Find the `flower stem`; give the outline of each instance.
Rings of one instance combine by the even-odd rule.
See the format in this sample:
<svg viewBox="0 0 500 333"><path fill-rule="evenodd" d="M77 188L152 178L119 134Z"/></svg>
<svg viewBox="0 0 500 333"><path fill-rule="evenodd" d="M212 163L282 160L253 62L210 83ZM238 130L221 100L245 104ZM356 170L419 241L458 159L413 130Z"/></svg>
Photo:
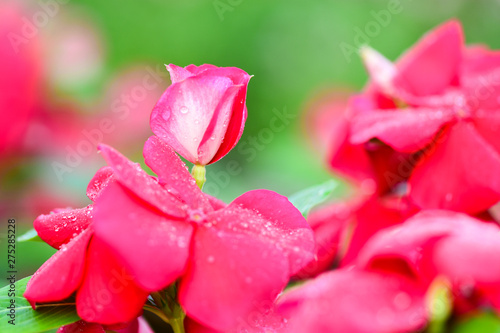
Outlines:
<svg viewBox="0 0 500 333"><path fill-rule="evenodd" d="M201 190L202 189L204 184L206 181L206 170L204 165L199 165L195 164L192 169L191 173L196 182L196 183L200 189Z"/></svg>
<svg viewBox="0 0 500 333"><path fill-rule="evenodd" d="M442 333L446 331L446 324L452 312L453 302L450 283L444 278L438 276L431 284L427 293L426 298L429 315L429 323L427 331L430 333Z"/></svg>
<svg viewBox="0 0 500 333"><path fill-rule="evenodd" d="M174 332L175 333L185 333L184 324L184 320L186 315L184 311L180 305L178 301L177 294L177 282L171 285L163 291L156 293L152 294L156 304L156 298L160 297L160 304L161 310L166 317Z"/></svg>
<svg viewBox="0 0 500 333"><path fill-rule="evenodd" d="M185 333L184 325L184 321L185 315L183 312L183 314L181 317L171 318L170 320L170 324L174 332L175 333Z"/></svg>

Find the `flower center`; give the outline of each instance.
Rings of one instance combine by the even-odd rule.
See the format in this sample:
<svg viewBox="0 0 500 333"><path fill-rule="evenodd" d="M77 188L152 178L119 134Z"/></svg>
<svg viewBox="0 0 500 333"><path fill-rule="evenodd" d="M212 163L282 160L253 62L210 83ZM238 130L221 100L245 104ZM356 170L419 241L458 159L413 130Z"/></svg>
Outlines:
<svg viewBox="0 0 500 333"><path fill-rule="evenodd" d="M188 221L193 223L200 224L206 222L206 216L204 212L202 210L198 209L193 209L195 210L189 210L188 213Z"/></svg>

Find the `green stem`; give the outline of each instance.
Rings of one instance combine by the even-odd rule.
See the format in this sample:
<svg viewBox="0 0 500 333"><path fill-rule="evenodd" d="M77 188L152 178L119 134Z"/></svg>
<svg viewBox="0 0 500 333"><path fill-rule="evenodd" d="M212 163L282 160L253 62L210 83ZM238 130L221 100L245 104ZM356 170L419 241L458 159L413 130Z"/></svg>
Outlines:
<svg viewBox="0 0 500 333"><path fill-rule="evenodd" d="M170 321L168 317L159 309L151 305L147 304L145 305L144 305L143 309L154 314L160 318L165 322L170 324Z"/></svg>
<svg viewBox="0 0 500 333"><path fill-rule="evenodd" d="M204 165L199 165L195 164L192 169L191 173L196 182L196 183L200 189L201 190L202 189L204 184L206 181L206 170Z"/></svg>
<svg viewBox="0 0 500 333"><path fill-rule="evenodd" d="M185 333L184 324L184 318L172 318L170 322L170 324L174 332L175 333Z"/></svg>
<svg viewBox="0 0 500 333"><path fill-rule="evenodd" d="M447 322L452 313L453 308L453 298L449 282L444 277L438 277L432 282L426 295L429 314L429 324L427 330L430 333L442 333L446 331Z"/></svg>
<svg viewBox="0 0 500 333"><path fill-rule="evenodd" d="M177 298L177 283L174 283L161 292L153 293L152 296L156 303L158 303L161 308L162 312L167 319L168 317L168 322L171 326L174 332L175 333L185 333L184 324L184 320L186 315L184 311L180 305ZM159 298L158 302L155 300Z"/></svg>

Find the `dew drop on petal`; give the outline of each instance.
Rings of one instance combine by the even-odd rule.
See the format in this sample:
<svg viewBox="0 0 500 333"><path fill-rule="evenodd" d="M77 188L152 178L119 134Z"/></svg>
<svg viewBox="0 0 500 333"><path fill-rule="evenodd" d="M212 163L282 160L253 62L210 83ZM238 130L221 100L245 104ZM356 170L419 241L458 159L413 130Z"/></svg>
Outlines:
<svg viewBox="0 0 500 333"><path fill-rule="evenodd" d="M180 113L185 114L186 114L190 111L189 110L186 106L182 106L180 109Z"/></svg>

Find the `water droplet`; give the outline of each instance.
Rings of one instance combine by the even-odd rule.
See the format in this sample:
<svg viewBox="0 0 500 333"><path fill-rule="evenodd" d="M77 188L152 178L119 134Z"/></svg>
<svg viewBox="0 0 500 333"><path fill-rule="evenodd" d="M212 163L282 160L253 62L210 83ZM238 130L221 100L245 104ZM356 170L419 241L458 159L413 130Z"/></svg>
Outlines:
<svg viewBox="0 0 500 333"><path fill-rule="evenodd" d="M185 114L186 114L190 111L189 110L186 106L182 106L180 109L180 113Z"/></svg>
<svg viewBox="0 0 500 333"><path fill-rule="evenodd" d="M411 304L411 300L410 296L407 293L403 292L399 292L395 297L393 301L396 308L400 310L405 310L409 308Z"/></svg>

